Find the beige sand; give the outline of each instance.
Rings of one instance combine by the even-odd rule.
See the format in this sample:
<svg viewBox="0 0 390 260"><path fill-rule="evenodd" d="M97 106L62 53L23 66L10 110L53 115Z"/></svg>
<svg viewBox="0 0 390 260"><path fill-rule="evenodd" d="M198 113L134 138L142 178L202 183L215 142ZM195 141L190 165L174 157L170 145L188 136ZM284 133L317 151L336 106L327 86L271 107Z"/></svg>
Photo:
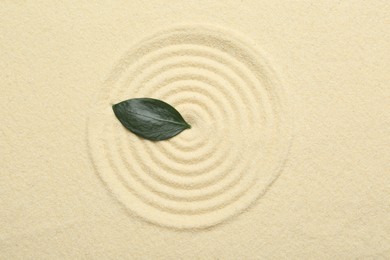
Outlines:
<svg viewBox="0 0 390 260"><path fill-rule="evenodd" d="M146 220L163 226L180 229L200 229L216 225L248 208L259 196L263 195L284 169L292 138L292 121L288 101L280 83L263 56L239 35L225 29L197 24L177 27L159 32L136 45L116 66L92 107L88 127L88 145L95 169L101 176L106 186L123 205ZM130 97L151 97L164 100L176 107L191 125L191 129L168 141L155 143L138 138L124 129L113 115L111 105Z"/></svg>
<svg viewBox="0 0 390 260"><path fill-rule="evenodd" d="M158 1L96 4L75 2L66 4L8 1L0 3L0 86L1 90L0 145L0 259L26 258L105 259L131 258L142 259L233 259L290 258L294 259L373 258L390 258L390 105L390 35L389 4L384 1L361 2L273 1ZM110 105L128 98L143 96L160 98L174 105L193 126L168 142L152 143L134 136L122 127L112 113Z"/></svg>

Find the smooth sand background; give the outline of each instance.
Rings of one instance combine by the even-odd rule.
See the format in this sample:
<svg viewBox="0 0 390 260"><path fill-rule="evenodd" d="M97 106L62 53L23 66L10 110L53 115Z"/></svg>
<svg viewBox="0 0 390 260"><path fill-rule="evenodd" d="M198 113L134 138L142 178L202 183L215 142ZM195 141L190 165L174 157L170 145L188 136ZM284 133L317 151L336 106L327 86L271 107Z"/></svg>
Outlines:
<svg viewBox="0 0 390 260"><path fill-rule="evenodd" d="M385 1L140 1L72 2L2 1L0 7L0 259L76 259L107 259L130 258L158 259L197 258L243 259L312 258L317 259L390 258L390 119L389 115L390 83L390 3ZM271 58L272 63L286 84L294 109L295 135L289 160L284 172L264 197L246 212L220 225L202 231L177 231L147 223L130 214L108 193L91 164L86 145L86 126L90 105L114 65L133 44L154 31L182 23L207 23L238 31L253 39Z"/></svg>

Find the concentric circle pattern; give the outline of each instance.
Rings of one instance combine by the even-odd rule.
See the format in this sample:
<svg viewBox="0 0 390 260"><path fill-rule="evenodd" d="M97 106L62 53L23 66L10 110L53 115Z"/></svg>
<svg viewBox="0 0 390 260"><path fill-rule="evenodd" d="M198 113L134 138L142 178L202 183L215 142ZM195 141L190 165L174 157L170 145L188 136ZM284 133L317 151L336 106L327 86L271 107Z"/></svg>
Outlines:
<svg viewBox="0 0 390 260"><path fill-rule="evenodd" d="M291 139L290 122L284 93L268 62L250 43L234 33L219 28L199 26L186 26L163 31L145 39L127 53L110 75L98 100L93 106L88 126L88 143L93 163L106 186L125 207L147 221L173 228L203 228L215 225L243 211L262 195L280 174L286 159ZM111 105L135 97L148 97L160 99L173 105L193 127L173 138L160 142L152 142L139 138L122 127L114 115Z"/></svg>

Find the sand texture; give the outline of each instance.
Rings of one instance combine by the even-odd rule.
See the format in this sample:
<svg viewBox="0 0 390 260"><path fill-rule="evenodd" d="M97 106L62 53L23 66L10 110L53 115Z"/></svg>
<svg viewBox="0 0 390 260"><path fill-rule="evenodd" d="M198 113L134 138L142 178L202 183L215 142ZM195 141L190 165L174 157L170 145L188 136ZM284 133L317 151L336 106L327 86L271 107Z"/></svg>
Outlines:
<svg viewBox="0 0 390 260"><path fill-rule="evenodd" d="M271 185L283 170L291 143L291 127L288 123L287 101L279 83L261 55L241 40L243 36L234 36L229 31L197 25L168 29L140 42L116 67L105 84L99 107L92 105L91 118L88 126L89 144L94 165L108 187L124 205L146 219L161 225L177 228L201 228L214 225L244 210ZM168 141L155 143L131 136L112 115L111 105L129 97L150 97L164 100L176 107L191 125L191 129Z"/></svg>
<svg viewBox="0 0 390 260"><path fill-rule="evenodd" d="M0 259L390 259L390 1L129 1L83 2L21 1L0 2ZM138 137L126 130L114 116L112 105L124 100L138 97L149 97L163 100L174 106L192 127L167 141L151 142Z"/></svg>

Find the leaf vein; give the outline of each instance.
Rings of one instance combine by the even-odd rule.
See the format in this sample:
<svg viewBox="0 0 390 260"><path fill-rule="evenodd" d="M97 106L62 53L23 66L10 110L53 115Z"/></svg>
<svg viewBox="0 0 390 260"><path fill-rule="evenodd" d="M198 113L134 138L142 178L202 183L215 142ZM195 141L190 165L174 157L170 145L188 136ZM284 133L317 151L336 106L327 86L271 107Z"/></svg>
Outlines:
<svg viewBox="0 0 390 260"><path fill-rule="evenodd" d="M158 121L167 122L178 125L183 126L187 126L187 125L177 122L169 120L167 120L156 118L149 116L144 115L131 111L133 112L129 112L132 114L139 115L137 116L144 117L156 120Z"/></svg>

